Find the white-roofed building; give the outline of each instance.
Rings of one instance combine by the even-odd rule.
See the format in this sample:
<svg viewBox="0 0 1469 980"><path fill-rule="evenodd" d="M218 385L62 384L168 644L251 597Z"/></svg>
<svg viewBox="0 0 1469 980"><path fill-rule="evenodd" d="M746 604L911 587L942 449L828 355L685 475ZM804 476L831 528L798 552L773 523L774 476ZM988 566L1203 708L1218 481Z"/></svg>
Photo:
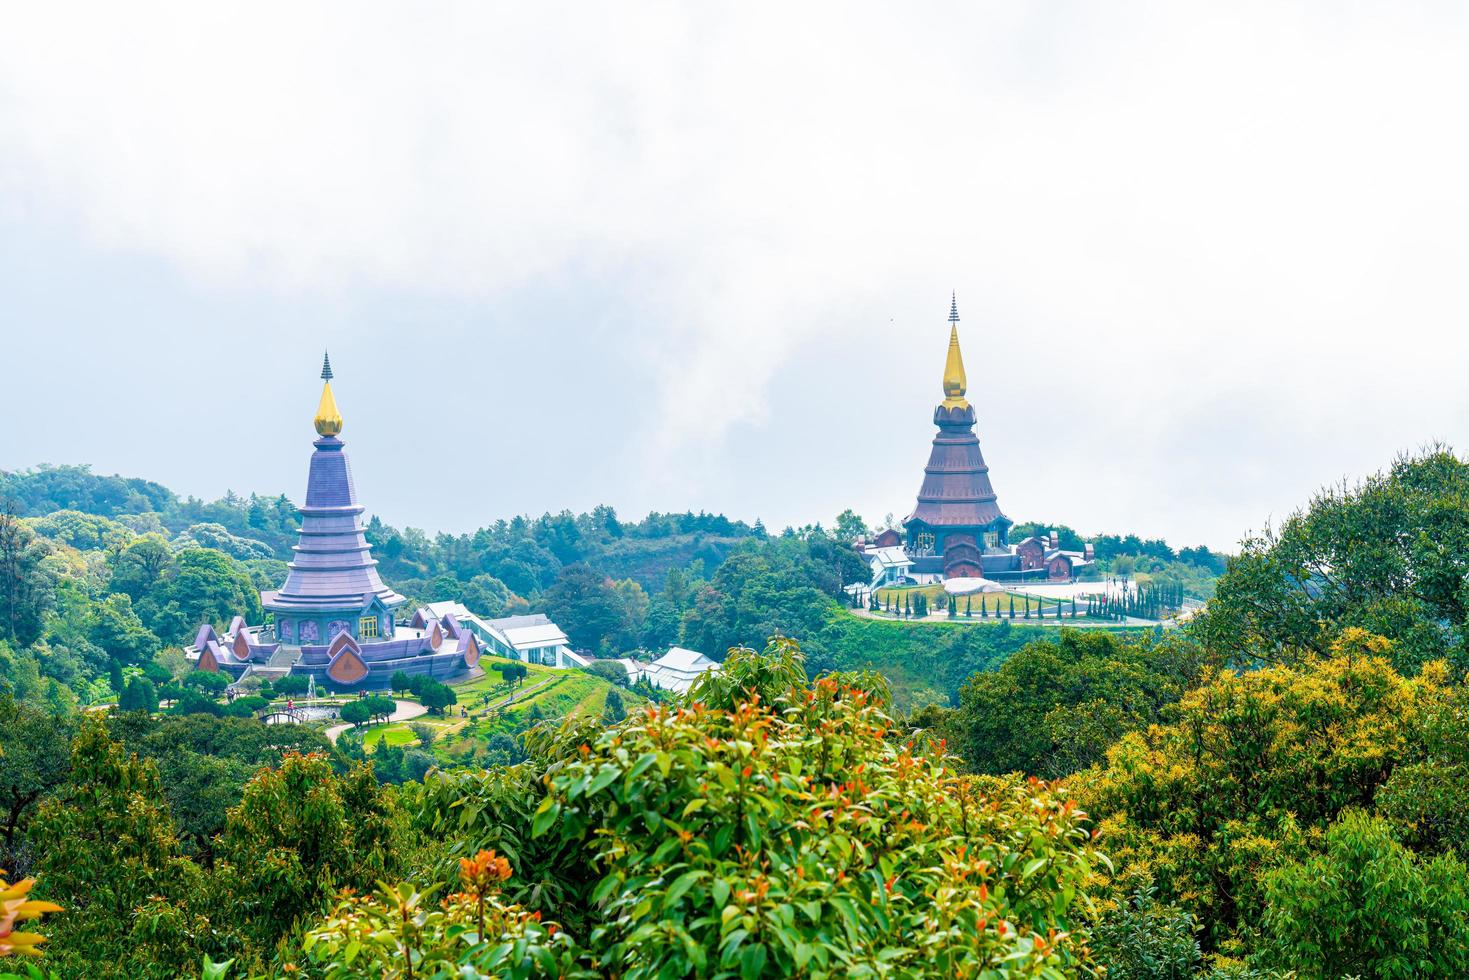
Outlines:
<svg viewBox="0 0 1469 980"><path fill-rule="evenodd" d="M701 675L708 671L717 671L722 668L720 664L698 652L678 647L673 647L658 660L646 665L627 660L620 661L629 672L630 682L634 683L641 678L647 680L655 687L680 693L686 692Z"/></svg>
<svg viewBox="0 0 1469 980"><path fill-rule="evenodd" d="M870 590L898 584L907 576L914 563L902 546L895 546L870 548L865 551L872 574Z"/></svg>
<svg viewBox="0 0 1469 980"><path fill-rule="evenodd" d="M476 616L460 603L454 602L430 603L428 607L436 616L451 615L469 629L487 645L487 652L493 655L541 665L561 668L584 667L590 662L572 651L566 634L545 614L532 614L485 620Z"/></svg>

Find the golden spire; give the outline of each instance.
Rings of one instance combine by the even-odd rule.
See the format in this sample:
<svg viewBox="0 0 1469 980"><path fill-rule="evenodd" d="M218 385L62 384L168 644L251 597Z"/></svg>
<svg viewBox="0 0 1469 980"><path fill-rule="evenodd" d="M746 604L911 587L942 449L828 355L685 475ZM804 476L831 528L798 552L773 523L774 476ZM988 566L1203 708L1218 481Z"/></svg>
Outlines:
<svg viewBox="0 0 1469 980"><path fill-rule="evenodd" d="M337 408L329 382L333 376L328 356L324 354L324 362L321 376L324 382L323 390L314 421L315 428L319 435L325 437L333 437L339 435L343 426L343 420Z"/></svg>
<svg viewBox="0 0 1469 980"><path fill-rule="evenodd" d="M965 398L967 383L957 332L958 315L956 297L952 297L950 314L951 334L943 380L943 389L946 397L942 404L943 408L967 408L969 404Z"/></svg>

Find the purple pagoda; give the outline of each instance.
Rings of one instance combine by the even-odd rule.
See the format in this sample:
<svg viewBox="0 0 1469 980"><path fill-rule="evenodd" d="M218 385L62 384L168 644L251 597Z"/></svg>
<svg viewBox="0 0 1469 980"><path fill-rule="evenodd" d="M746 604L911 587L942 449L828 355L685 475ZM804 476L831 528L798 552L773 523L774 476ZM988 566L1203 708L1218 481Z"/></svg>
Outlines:
<svg viewBox="0 0 1469 980"><path fill-rule="evenodd" d="M189 655L202 670L224 670L238 679L251 671L266 678L287 672L316 677L318 685L335 689L386 688L396 670L442 678L473 670L479 661L480 643L453 615L436 618L422 608L406 623L396 624L394 613L408 601L382 582L365 535L345 445L338 437L344 425L331 389L332 372L329 359L324 357L322 376L324 385L314 424L319 437L314 443L298 542L286 580L278 591L261 593L262 605L274 617L273 625L250 627L237 616L223 638L209 624L201 627Z"/></svg>

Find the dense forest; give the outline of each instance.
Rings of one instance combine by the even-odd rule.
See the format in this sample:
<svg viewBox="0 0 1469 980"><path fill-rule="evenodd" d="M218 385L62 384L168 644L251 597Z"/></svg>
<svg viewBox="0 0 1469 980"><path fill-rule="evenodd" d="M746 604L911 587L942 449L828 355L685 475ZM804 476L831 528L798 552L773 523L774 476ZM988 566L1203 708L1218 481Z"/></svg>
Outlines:
<svg viewBox="0 0 1469 980"><path fill-rule="evenodd" d="M1134 631L880 621L850 615L835 596L849 568L840 533L811 528L771 534L727 522L710 531L669 518L667 540L726 538L722 558L673 559L616 646L646 643L653 622L667 639L734 648L687 694L529 726L502 762L463 764L325 739L318 729L136 703L87 712L43 658L101 656L134 679L169 673L168 618L206 608L187 583L208 578L194 553L224 556L238 592L271 556L230 554L245 527L216 520L218 538L185 515L139 530L124 515L16 514L0 543L22 574L5 579L5 694L0 699L0 800L12 916L0 952L42 949L38 977L852 976L1193 978L1203 980L1453 977L1469 974L1469 688L1469 462L1432 449L1350 486L1332 487L1229 558L1205 608L1179 629ZM557 561L556 572L522 594L488 567L435 542L412 554L417 579L494 577L523 608L606 608L604 589L626 602L634 574L617 579L601 561L634 535L579 516L562 525L560 554L534 519L481 532L511 551L529 539ZM1214 555L1149 554L1143 541L1124 554L1160 573L1175 562L1205 569ZM155 579L127 554L151 535L165 546ZM135 648L87 649L124 621Z"/></svg>

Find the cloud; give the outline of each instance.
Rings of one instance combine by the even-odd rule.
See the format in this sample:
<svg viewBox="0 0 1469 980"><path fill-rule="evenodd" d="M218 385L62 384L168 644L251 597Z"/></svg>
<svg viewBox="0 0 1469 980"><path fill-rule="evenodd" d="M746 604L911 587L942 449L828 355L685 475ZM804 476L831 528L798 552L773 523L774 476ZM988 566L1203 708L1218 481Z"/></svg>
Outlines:
<svg viewBox="0 0 1469 980"><path fill-rule="evenodd" d="M645 464L673 458L716 481L727 436L772 427L772 383L813 384L833 345L869 352L840 408L881 438L916 442L932 386L948 288L959 289L969 361L998 426L1051 432L1043 444L999 436L1024 499L1113 527L1144 527L1151 512L1182 533L1233 534L1240 519L1229 491L1184 482L1179 474L1227 465L1256 423L1204 424L1267 392L1279 394L1275 454L1368 432L1370 453L1423 441L1424 428L1467 407L1459 386L1413 382L1469 357L1463 288L1469 135L1454 123L1469 79L1463 15L1454 8L1242 5L709 5L253 4L30 6L9 12L0 61L0 190L112 249L158 254L205 285L331 296L381 288L497 300L577 273L612 282L640 314L632 344L655 377L650 424L631 435ZM1064 500L1037 476L1066 451L1066 470L1133 487L1128 515L1099 500ZM800 458L795 440L770 437L771 452ZM1116 445L1128 446L1130 473L1115 473Z"/></svg>

